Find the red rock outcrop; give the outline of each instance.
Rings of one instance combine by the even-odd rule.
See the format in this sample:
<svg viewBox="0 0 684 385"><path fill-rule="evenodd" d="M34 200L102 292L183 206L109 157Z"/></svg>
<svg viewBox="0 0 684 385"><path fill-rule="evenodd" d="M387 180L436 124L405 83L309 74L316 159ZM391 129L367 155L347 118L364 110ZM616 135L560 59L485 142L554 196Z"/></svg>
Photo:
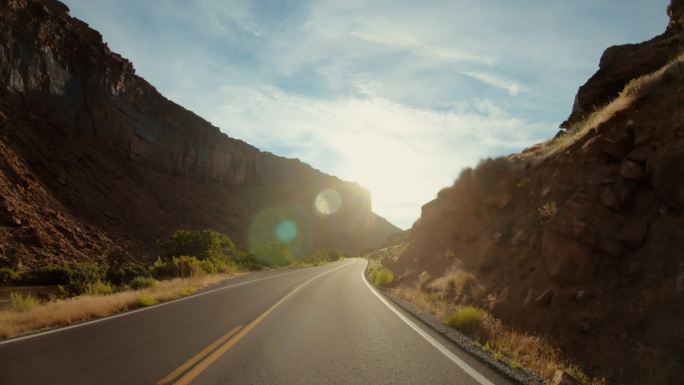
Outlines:
<svg viewBox="0 0 684 385"><path fill-rule="evenodd" d="M635 99L624 109L606 117L605 122L579 132L573 132L509 157L486 161L473 170L465 170L452 186L441 191L437 199L424 205L421 218L415 223L400 254L386 260L403 285L414 285L423 270L437 278L457 267L472 275L486 292L474 304L488 308L508 325L524 332L543 335L592 375L606 377L614 384L676 384L684 377L684 266L684 127L684 59L680 56L684 32L683 23L684 1L674 0L668 11L672 18L665 33L645 43L609 48L603 57L599 71L580 89L571 121L588 111L589 106L602 104L616 97L632 79L663 69L634 83Z"/></svg>
<svg viewBox="0 0 684 385"><path fill-rule="evenodd" d="M571 114L567 120L561 124L561 128L566 129L579 122L589 114L613 100L629 81L659 69L680 53L684 42L684 2L680 0L673 0L667 9L667 13L670 17L670 21L664 33L648 41L637 44L629 44L613 46L605 50L599 62L599 70L583 85L579 89L576 95Z"/></svg>

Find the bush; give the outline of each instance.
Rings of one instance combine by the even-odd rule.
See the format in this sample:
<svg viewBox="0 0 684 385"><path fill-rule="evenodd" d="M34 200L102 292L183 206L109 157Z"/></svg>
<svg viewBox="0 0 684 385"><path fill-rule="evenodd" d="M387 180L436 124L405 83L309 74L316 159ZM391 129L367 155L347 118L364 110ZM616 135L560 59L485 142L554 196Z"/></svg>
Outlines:
<svg viewBox="0 0 684 385"><path fill-rule="evenodd" d="M105 281L106 266L101 266L91 263L74 263L67 266L67 269L69 276L68 286L66 288L71 295L77 295L85 293L99 282L104 283ZM103 286L94 288L95 291L101 289L107 292L107 289ZM108 283L105 284L111 287Z"/></svg>
<svg viewBox="0 0 684 385"><path fill-rule="evenodd" d="M66 265L62 265L48 264L48 265L29 271L22 273L17 281L22 284L33 284L56 285L68 285L70 282L70 278L72 273L70 268Z"/></svg>
<svg viewBox="0 0 684 385"><path fill-rule="evenodd" d="M19 293L13 292L10 295L10 306L12 310L19 312L23 312L28 311L36 307L40 304L37 298L30 294L25 295L27 296L23 296Z"/></svg>
<svg viewBox="0 0 684 385"><path fill-rule="evenodd" d="M134 278L128 283L131 288L135 290L138 290L147 288L151 288L157 286L159 282L154 278L142 276L139 276Z"/></svg>
<svg viewBox="0 0 684 385"><path fill-rule="evenodd" d="M260 270L265 266L257 259L256 255L250 253L244 252L239 252L236 257L235 261L239 267L248 270Z"/></svg>
<svg viewBox="0 0 684 385"><path fill-rule="evenodd" d="M394 278L394 274L387 268L383 266L378 266L380 267L375 267L370 270L368 275L372 283L376 286L381 286L389 284L393 282Z"/></svg>
<svg viewBox="0 0 684 385"><path fill-rule="evenodd" d="M138 299L137 303L139 307L145 307L152 306L158 304L158 301L153 297L149 295L145 294L141 294L138 298Z"/></svg>
<svg viewBox="0 0 684 385"><path fill-rule="evenodd" d="M99 266L93 263L79 262L75 263L59 265L51 264L21 274L16 282L23 284L46 285L63 285L68 295L77 295L86 292L88 285L95 283L99 281L106 282L105 276L106 266Z"/></svg>
<svg viewBox="0 0 684 385"><path fill-rule="evenodd" d="M509 160L504 157L499 157L497 158L488 158L481 160L473 172L473 176L484 191L490 191L496 188L499 182L506 173L508 173L511 168L511 164Z"/></svg>
<svg viewBox="0 0 684 385"><path fill-rule="evenodd" d="M294 256L286 243L280 242L273 242L261 246L255 251L256 257L260 263L269 266L281 266L288 265L294 258Z"/></svg>
<svg viewBox="0 0 684 385"><path fill-rule="evenodd" d="M332 249L320 249L305 257L295 258L290 263L295 266L317 266L322 265L326 263L337 261L343 258L349 257L343 252L338 250Z"/></svg>
<svg viewBox="0 0 684 385"><path fill-rule="evenodd" d="M150 274L157 279L161 279L179 277L187 277L196 275L203 272L200 262L196 257L179 256L181 257L173 257L169 260L163 260L159 257L150 269Z"/></svg>
<svg viewBox="0 0 684 385"><path fill-rule="evenodd" d="M85 283L84 294L89 295L94 295L94 296L111 294L115 291L113 286L109 282L98 280L91 283Z"/></svg>
<svg viewBox="0 0 684 385"><path fill-rule="evenodd" d="M194 294L197 290L197 288L190 286L182 289L177 293L182 297L188 296Z"/></svg>
<svg viewBox="0 0 684 385"><path fill-rule="evenodd" d="M556 215L558 209L556 203L553 201L549 202L548 202L544 205L538 209L539 217L541 222L543 223L549 220Z"/></svg>
<svg viewBox="0 0 684 385"><path fill-rule="evenodd" d="M142 265L136 262L131 255L120 251L111 251L107 256L107 262L108 266L105 275L107 281L114 283L112 284L120 285L133 279L139 276L148 276L149 274L148 270Z"/></svg>
<svg viewBox="0 0 684 385"><path fill-rule="evenodd" d="M161 256L163 260L170 260L175 257L186 256L193 256L200 260L210 259L227 261L231 257L236 256L236 249L233 243L228 236L211 230L196 231L180 230L174 233L171 238L162 244L162 252Z"/></svg>
<svg viewBox="0 0 684 385"><path fill-rule="evenodd" d="M0 268L0 284L7 284L14 283L18 281L19 281L20 277L19 273L9 268Z"/></svg>
<svg viewBox="0 0 684 385"><path fill-rule="evenodd" d="M480 336L483 331L483 323L486 317L486 313L484 311L471 306L467 306L459 309L455 312L447 317L443 322L447 325L453 327L474 338Z"/></svg>

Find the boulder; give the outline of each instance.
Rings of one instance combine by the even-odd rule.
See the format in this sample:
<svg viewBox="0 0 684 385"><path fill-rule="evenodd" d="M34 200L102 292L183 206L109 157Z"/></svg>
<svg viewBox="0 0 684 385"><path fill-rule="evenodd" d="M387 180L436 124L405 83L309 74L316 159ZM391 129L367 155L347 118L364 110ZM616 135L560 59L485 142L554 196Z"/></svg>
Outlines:
<svg viewBox="0 0 684 385"><path fill-rule="evenodd" d="M570 374L563 370L557 370L554 375L552 382L552 384L557 385L580 385L580 382Z"/></svg>
<svg viewBox="0 0 684 385"><path fill-rule="evenodd" d="M627 158L633 161L641 163L645 163L649 156L651 152L651 150L647 147L639 147L634 149L633 149L628 153Z"/></svg>
<svg viewBox="0 0 684 385"><path fill-rule="evenodd" d="M671 206L678 208L684 207L684 173L684 151L676 151L678 152L661 153L653 162L653 171L652 184L658 195L658 197Z"/></svg>
<svg viewBox="0 0 684 385"><path fill-rule="evenodd" d="M629 139L619 138L619 140L613 139L609 139L600 135L586 141L582 146L582 152L588 155L603 154L617 160L622 159L630 150L631 143Z"/></svg>
<svg viewBox="0 0 684 385"><path fill-rule="evenodd" d="M595 269L595 259L590 249L578 243L570 237L547 228L543 231L542 246L542 256L546 270L550 277L557 282L568 284L584 281L588 279L592 276Z"/></svg>
<svg viewBox="0 0 684 385"><path fill-rule="evenodd" d="M603 190L600 194L600 199L604 206L605 206L612 210L616 211L620 210L620 202L616 194L611 190Z"/></svg>
<svg viewBox="0 0 684 385"><path fill-rule="evenodd" d="M629 159L624 159L621 165L620 172L622 177L626 179L633 180L639 180L643 178L644 174L644 167L638 163L634 161Z"/></svg>

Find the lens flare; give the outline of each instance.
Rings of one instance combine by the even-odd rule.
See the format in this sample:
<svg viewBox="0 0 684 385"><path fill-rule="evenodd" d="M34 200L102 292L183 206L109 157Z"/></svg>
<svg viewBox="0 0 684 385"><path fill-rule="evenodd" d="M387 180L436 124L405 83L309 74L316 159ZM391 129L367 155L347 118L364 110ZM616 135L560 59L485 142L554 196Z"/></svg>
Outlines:
<svg viewBox="0 0 684 385"><path fill-rule="evenodd" d="M293 221L289 220L285 220L277 224L275 231L276 236L280 241L285 242L289 242L295 239L297 235L298 231L297 226Z"/></svg>
<svg viewBox="0 0 684 385"><path fill-rule="evenodd" d="M269 250L279 247L286 247L292 254L301 255L311 250L317 229L311 224L311 209L294 204L287 205L268 207L263 208L251 218L250 225L246 235L246 242L249 252L254 254L258 257L265 254L273 254Z"/></svg>
<svg viewBox="0 0 684 385"><path fill-rule="evenodd" d="M330 215L335 213L339 210L342 203L341 197L335 190L331 189L325 189L318 194L315 200L314 205L315 210L320 214L325 215Z"/></svg>

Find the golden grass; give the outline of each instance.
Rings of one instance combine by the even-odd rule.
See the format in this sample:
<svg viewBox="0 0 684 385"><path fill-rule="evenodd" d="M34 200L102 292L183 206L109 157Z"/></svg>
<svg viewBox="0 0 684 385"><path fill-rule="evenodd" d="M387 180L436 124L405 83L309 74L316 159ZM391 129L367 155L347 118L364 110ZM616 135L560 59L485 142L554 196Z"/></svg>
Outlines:
<svg viewBox="0 0 684 385"><path fill-rule="evenodd" d="M483 310L470 306L464 306L459 309L445 318L443 319L445 324L460 330L471 337L477 337L483 332L484 326L484 321L488 314Z"/></svg>
<svg viewBox="0 0 684 385"><path fill-rule="evenodd" d="M667 79L668 76L674 76L681 77L684 73L684 69L682 65L684 62L684 54L680 54L666 65L653 72L634 79L629 82L615 99L603 107L598 108L583 120L575 124L569 128L567 133L556 139L549 140L541 145L541 156L547 156L564 150L582 138L587 134L612 118L619 112L627 109L637 100L648 93L651 89Z"/></svg>
<svg viewBox="0 0 684 385"><path fill-rule="evenodd" d="M223 281L234 276L222 274L186 278L182 280L178 278L159 282L156 286L144 289L124 291L108 295L83 295L66 299L47 302L22 312L14 311L0 311L0 338L12 337L49 328L68 325L96 318L110 315L141 306L149 306L155 303L168 301L192 294L198 289Z"/></svg>
<svg viewBox="0 0 684 385"><path fill-rule="evenodd" d="M550 381L557 369L563 369L577 378L584 384L591 385L602 385L606 383L603 379L590 378L576 365L571 364L561 357L559 352L545 340L540 337L517 332L504 326L500 321L485 311L478 309L483 315L481 322L482 331L478 343L482 343L489 350L495 351L499 359L505 356L517 367L522 367ZM448 302L435 293L426 293L415 287L394 287L390 292L397 297L413 304L422 311L431 314L441 320L448 320L450 316L467 307L461 306Z"/></svg>

